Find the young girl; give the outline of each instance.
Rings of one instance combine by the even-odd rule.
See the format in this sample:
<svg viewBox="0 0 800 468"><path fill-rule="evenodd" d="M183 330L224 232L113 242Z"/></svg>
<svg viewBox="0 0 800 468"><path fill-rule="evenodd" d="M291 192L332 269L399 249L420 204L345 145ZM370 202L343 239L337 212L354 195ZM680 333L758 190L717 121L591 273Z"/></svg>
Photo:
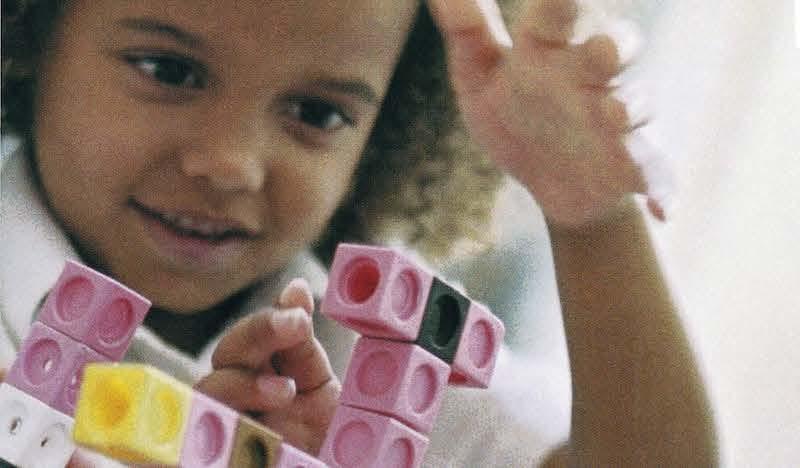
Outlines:
<svg viewBox="0 0 800 468"><path fill-rule="evenodd" d="M637 208L626 194L649 192L639 167L653 154L609 84L623 66L611 38L598 35L577 46L568 43L577 9L571 0L531 0L519 8L514 34L508 34L496 4L486 0L375 1L199 2L191 0L4 1L3 22L3 129L21 135L23 148L3 165L2 366L10 363L44 295L67 257L76 256L150 298L155 303L127 358L153 363L240 411L248 411L312 454L321 444L340 389L337 377L349 357L350 336L335 326L313 333L310 315L321 288L321 269L339 240L376 241L391 231L430 256L443 256L456 239L479 236L499 175L481 158L484 153L524 184L539 201L550 228L573 375L573 420L570 440L547 459L546 464L703 466L715 463L713 430L701 384ZM542 460L529 433L509 424L488 393L451 392L432 436L426 466L530 466ZM648 205L652 213L663 218L659 199L651 191ZM462 122L481 151L473 151L460 130Z"/></svg>

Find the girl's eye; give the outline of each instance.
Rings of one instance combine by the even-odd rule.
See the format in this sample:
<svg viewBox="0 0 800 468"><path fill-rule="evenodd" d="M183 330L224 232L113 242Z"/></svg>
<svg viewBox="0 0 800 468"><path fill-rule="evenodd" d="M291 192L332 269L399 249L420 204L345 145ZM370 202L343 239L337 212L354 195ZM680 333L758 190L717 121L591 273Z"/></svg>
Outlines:
<svg viewBox="0 0 800 468"><path fill-rule="evenodd" d="M167 56L150 55L148 56L128 56L124 59L130 64L146 75L162 84L170 87L181 88L199 89L205 86L205 74L201 66L193 61L183 58Z"/></svg>
<svg viewBox="0 0 800 468"><path fill-rule="evenodd" d="M339 107L323 100L314 98L293 100L288 104L287 113L290 118L301 123L321 130L328 131L336 130L346 125L353 125L353 121L342 112Z"/></svg>

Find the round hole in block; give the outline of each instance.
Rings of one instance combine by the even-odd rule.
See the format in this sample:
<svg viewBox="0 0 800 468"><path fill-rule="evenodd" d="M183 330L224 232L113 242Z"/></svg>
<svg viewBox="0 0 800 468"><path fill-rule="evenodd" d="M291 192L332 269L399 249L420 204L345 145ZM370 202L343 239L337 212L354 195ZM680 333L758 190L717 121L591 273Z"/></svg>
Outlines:
<svg viewBox="0 0 800 468"><path fill-rule="evenodd" d="M435 304L439 319L434 337L434 344L439 347L444 348L448 346L454 338L461 320L460 308L457 300L450 295L444 294L436 299Z"/></svg>
<svg viewBox="0 0 800 468"><path fill-rule="evenodd" d="M364 358L356 374L356 384L359 391L363 394L370 396L375 396L382 395L395 386L398 378L398 364L392 354L387 351L377 351Z"/></svg>
<svg viewBox="0 0 800 468"><path fill-rule="evenodd" d="M362 421L352 421L341 428L336 435L333 442L333 453L334 459L339 465L351 467L352 466L359 466L370 459L375 441L375 435L369 425Z"/></svg>
<svg viewBox="0 0 800 468"><path fill-rule="evenodd" d="M389 468L411 468L413 465L415 452L413 444L406 438L398 438L390 445L380 465Z"/></svg>
<svg viewBox="0 0 800 468"><path fill-rule="evenodd" d="M417 306L417 301L419 289L419 282L416 274L412 269L408 269L401 272L395 279L391 287L392 309L395 315L402 320L406 320L411 317Z"/></svg>
<svg viewBox="0 0 800 468"><path fill-rule="evenodd" d="M59 367L62 355L60 345L54 340L48 338L44 338L32 344L28 349L24 357L24 361L22 367L23 372L27 380L34 385L39 385L52 377Z"/></svg>
<svg viewBox="0 0 800 468"><path fill-rule="evenodd" d="M97 331L99 339L107 346L114 346L118 345L128 337L134 328L134 315L131 304L128 300L119 298L113 301L103 312L98 324Z"/></svg>
<svg viewBox="0 0 800 468"><path fill-rule="evenodd" d="M146 409L150 416L150 429L152 432L154 440L160 443L172 442L177 437L184 418L180 403L176 394L164 384L158 384L151 398L152 406Z"/></svg>
<svg viewBox="0 0 800 468"><path fill-rule="evenodd" d="M41 449L37 454L37 458L44 460L51 460L55 456L61 456L62 453L70 438L67 427L62 423L58 422L51 425L42 433L39 443Z"/></svg>
<svg viewBox="0 0 800 468"><path fill-rule="evenodd" d="M436 377L436 373L432 366L424 364L417 367L413 372L409 392L409 401L413 410L418 413L423 413L430 408L439 392L439 383Z"/></svg>
<svg viewBox="0 0 800 468"><path fill-rule="evenodd" d="M247 460L245 463L245 468L262 468L267 466L268 456L268 449L262 440L256 437L250 437L245 446L245 450L247 454Z"/></svg>
<svg viewBox="0 0 800 468"><path fill-rule="evenodd" d="M495 348L495 337L492 326L485 320L478 320L471 328L469 332L468 353L469 359L476 368L483 368L490 362Z"/></svg>
<svg viewBox="0 0 800 468"><path fill-rule="evenodd" d="M360 304L366 301L373 295L377 288L381 278L381 274L377 264L374 260L367 258L359 258L350 262L344 269L339 289L340 296L347 302L355 304Z"/></svg>
<svg viewBox="0 0 800 468"><path fill-rule="evenodd" d="M189 449L205 464L211 464L219 457L223 449L226 433L225 428L219 416L211 411L206 411L197 419L191 434L190 442L192 445Z"/></svg>
<svg viewBox="0 0 800 468"><path fill-rule="evenodd" d="M94 293L94 287L90 281L81 277L76 277L66 281L57 293L56 306L55 312L58 318L66 322L72 322L85 316L91 304Z"/></svg>
<svg viewBox="0 0 800 468"><path fill-rule="evenodd" d="M87 401L91 402L91 420L100 427L99 428L107 431L116 428L127 416L131 408L131 401L132 397L130 389L122 378L118 377L114 377L97 386L90 386Z"/></svg>

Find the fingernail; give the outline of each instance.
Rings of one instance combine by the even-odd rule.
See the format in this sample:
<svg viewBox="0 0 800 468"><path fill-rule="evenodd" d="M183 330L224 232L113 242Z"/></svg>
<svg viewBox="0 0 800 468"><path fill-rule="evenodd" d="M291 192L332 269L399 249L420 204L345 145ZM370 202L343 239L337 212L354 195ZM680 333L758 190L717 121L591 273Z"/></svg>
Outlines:
<svg viewBox="0 0 800 468"><path fill-rule="evenodd" d="M263 395L272 399L289 399L294 397L296 393L296 384L294 379L281 376L269 375L259 376L256 381L259 390Z"/></svg>
<svg viewBox="0 0 800 468"><path fill-rule="evenodd" d="M477 0L478 7L487 19L490 32L499 45L508 48L513 47L513 41L502 16L501 10L496 0Z"/></svg>
<svg viewBox="0 0 800 468"><path fill-rule="evenodd" d="M301 329L304 323L304 319L308 315L302 315L298 309L285 309L281 310L275 310L272 314L270 318L273 328L274 329L283 333L293 333Z"/></svg>
<svg viewBox="0 0 800 468"><path fill-rule="evenodd" d="M313 314L314 305L314 301L310 286L304 278L295 278L288 283L279 296L278 303L280 307L302 307L309 314Z"/></svg>

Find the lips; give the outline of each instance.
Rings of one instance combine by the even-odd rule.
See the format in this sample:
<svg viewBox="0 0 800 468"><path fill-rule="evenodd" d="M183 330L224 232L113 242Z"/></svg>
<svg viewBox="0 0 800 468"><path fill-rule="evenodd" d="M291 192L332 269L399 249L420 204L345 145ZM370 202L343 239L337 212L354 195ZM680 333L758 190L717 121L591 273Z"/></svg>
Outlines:
<svg viewBox="0 0 800 468"><path fill-rule="evenodd" d="M157 220L167 228L179 235L192 237L215 243L220 243L232 239L248 239L256 236L256 232L247 228L241 223L229 220L225 220L204 215L190 214L183 212L162 211L145 205L131 198L129 204L146 217Z"/></svg>

